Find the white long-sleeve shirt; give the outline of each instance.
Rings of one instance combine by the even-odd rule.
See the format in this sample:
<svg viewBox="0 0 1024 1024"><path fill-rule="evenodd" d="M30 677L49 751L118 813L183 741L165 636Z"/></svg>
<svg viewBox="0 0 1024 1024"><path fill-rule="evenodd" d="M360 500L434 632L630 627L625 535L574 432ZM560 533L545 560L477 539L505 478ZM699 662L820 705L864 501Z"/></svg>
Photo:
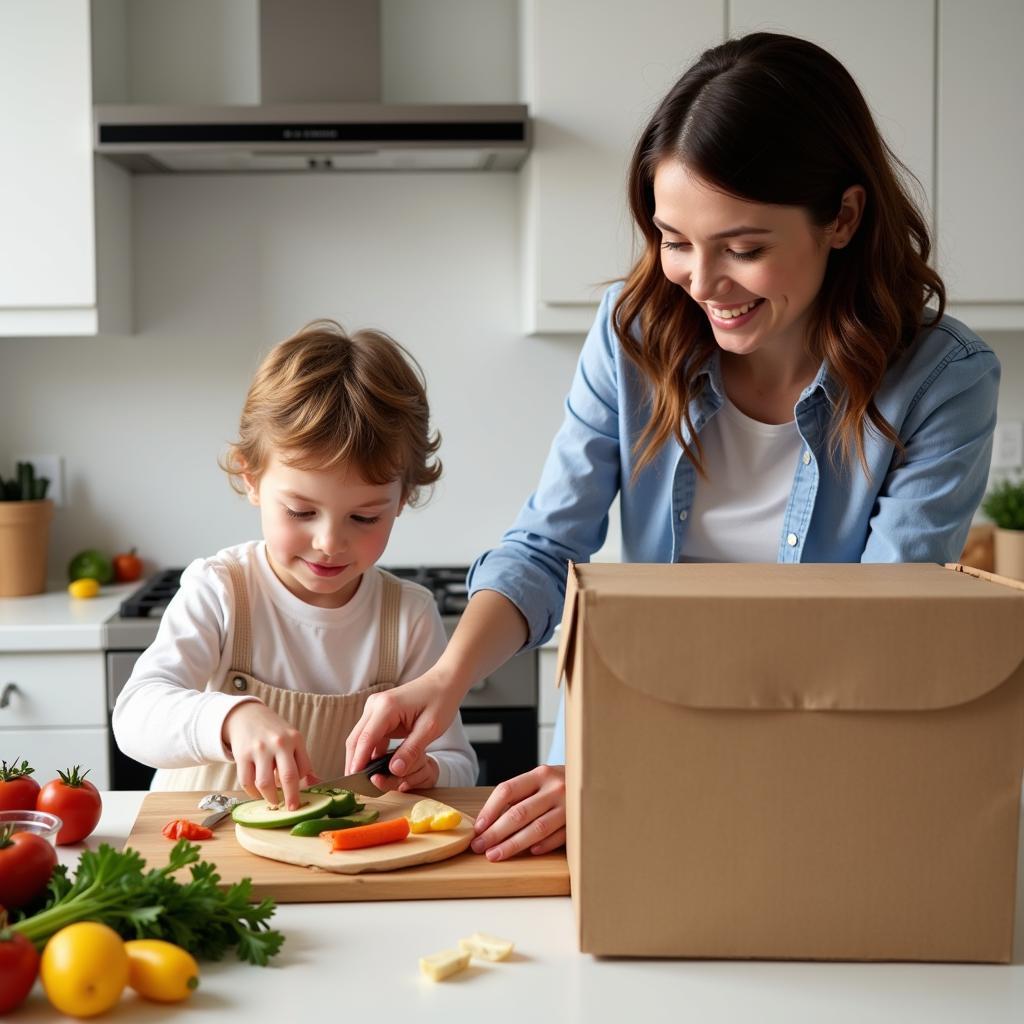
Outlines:
<svg viewBox="0 0 1024 1024"><path fill-rule="evenodd" d="M257 698L222 692L221 685L232 666L233 590L222 555L231 554L242 566L251 614L252 674L262 681L286 689L318 693L350 694L374 685L378 677L381 570L367 570L354 597L340 609L308 605L289 591L270 569L263 540L232 547L209 559L197 559L183 573L180 587L163 614L156 640L139 658L114 707L111 725L120 750L137 761L163 769L233 761L221 738L224 717L240 702ZM424 587L403 579L399 614L398 683L418 677L437 660L447 642L433 596ZM459 718L427 749L439 766L438 786L470 786L476 784L477 760Z"/></svg>

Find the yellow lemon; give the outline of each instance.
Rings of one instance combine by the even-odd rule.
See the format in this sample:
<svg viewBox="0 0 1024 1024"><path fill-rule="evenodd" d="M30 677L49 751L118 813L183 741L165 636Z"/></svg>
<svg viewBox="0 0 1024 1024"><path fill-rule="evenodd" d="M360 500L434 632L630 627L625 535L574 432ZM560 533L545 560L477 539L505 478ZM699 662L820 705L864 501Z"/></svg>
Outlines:
<svg viewBox="0 0 1024 1024"><path fill-rule="evenodd" d="M113 929L100 923L85 921L67 926L53 935L46 944L41 957L39 975L48 999L57 1010L68 1015L81 1018L91 1017L108 1010L119 1001L129 978L129 961L122 939Z"/></svg>
<svg viewBox="0 0 1024 1024"><path fill-rule="evenodd" d="M129 961L129 985L143 997L160 1002L178 1002L188 997L199 984L199 968L193 957L185 950L170 942L154 939L126 941L125 948Z"/></svg>
<svg viewBox="0 0 1024 1024"><path fill-rule="evenodd" d="M96 579L90 578L82 578L74 581L69 584L68 589L69 594L75 598L91 598L96 596L100 590L100 584Z"/></svg>

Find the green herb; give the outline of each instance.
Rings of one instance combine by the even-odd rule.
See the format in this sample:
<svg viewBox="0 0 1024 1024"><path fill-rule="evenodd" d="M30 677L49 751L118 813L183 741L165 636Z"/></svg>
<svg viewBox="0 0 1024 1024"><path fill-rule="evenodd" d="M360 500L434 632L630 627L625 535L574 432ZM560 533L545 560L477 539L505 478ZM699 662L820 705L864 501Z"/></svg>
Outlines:
<svg viewBox="0 0 1024 1024"><path fill-rule="evenodd" d="M262 966L280 949L285 937L267 924L276 907L271 899L251 904L251 880L247 878L222 890L213 863L199 862L199 847L182 838L172 847L166 867L145 871L145 860L130 847L121 852L106 844L82 853L73 882L65 866L57 866L49 884L50 897L42 910L13 924L12 928L29 938L40 950L50 936L68 924L84 920L104 922L127 939L160 938L179 945L200 959L217 960L234 945L239 959ZM177 870L190 865L191 881L181 883L172 877Z"/></svg>
<svg viewBox="0 0 1024 1024"><path fill-rule="evenodd" d="M49 484L49 479L44 477L35 478L33 463L23 462L18 462L16 468L16 476L9 481L5 481L0 476L0 500L44 500Z"/></svg>
<svg viewBox="0 0 1024 1024"><path fill-rule="evenodd" d="M1016 530L1024 530L1024 481L1012 482L1007 479L999 483L986 495L981 504L982 511L1001 529Z"/></svg>

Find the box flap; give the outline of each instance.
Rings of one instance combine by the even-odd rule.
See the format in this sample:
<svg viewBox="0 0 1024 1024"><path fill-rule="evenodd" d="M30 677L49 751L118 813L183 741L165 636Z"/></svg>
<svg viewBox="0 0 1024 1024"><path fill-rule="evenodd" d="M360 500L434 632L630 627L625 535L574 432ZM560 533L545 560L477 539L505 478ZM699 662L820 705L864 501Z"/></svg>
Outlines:
<svg viewBox="0 0 1024 1024"><path fill-rule="evenodd" d="M571 658L572 646L575 635L578 587L577 580L577 568L575 562L569 561L566 588L556 669L556 684L560 687L565 669Z"/></svg>
<svg viewBox="0 0 1024 1024"><path fill-rule="evenodd" d="M872 564L760 565L748 564L608 565L575 566L575 608L565 627L558 671L571 641L572 622L577 622L575 643L585 643L625 685L656 698L697 708L850 710L924 710L954 706L982 696L1003 682L1024 659L1024 591L997 577L985 578L935 564Z"/></svg>

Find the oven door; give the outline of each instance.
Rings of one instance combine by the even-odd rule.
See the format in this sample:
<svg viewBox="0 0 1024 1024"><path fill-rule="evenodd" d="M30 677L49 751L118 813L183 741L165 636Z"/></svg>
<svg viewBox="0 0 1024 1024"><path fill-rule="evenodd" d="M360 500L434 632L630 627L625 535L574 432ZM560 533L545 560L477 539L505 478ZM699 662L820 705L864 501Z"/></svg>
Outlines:
<svg viewBox="0 0 1024 1024"><path fill-rule="evenodd" d="M537 767L537 716L535 708L478 708L462 706L461 716L467 736L478 758L479 766L477 786L492 786Z"/></svg>

